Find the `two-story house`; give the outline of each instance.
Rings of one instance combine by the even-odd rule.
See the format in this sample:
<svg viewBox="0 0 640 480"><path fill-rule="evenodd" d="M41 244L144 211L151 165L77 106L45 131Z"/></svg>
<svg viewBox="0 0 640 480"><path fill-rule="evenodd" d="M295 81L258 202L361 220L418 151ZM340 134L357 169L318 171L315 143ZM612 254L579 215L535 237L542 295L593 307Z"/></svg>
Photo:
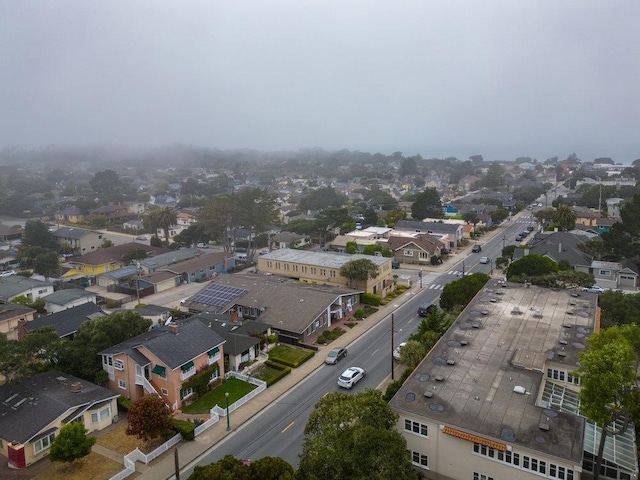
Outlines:
<svg viewBox="0 0 640 480"><path fill-rule="evenodd" d="M224 339L200 322L188 322L183 324L157 325L147 332L100 352L103 369L108 372L108 388L134 401L146 394L158 395L172 409L179 409L187 399L195 393L195 389L185 385L192 376L207 369L211 374L211 383L224 374L223 349Z"/></svg>
<svg viewBox="0 0 640 480"><path fill-rule="evenodd" d="M76 255L82 255L101 248L105 238L105 234L95 231L74 227L61 227L51 233L60 247L68 247Z"/></svg>
<svg viewBox="0 0 640 480"><path fill-rule="evenodd" d="M8 303L17 297L24 296L33 302L54 293L54 284L49 282L42 281L24 277L20 275L11 275L13 276L0 277L0 302Z"/></svg>
<svg viewBox="0 0 640 480"><path fill-rule="evenodd" d="M8 303L6 304L0 304L0 334L2 334L9 340L17 340L19 337L19 324L34 321L36 310L21 304Z"/></svg>

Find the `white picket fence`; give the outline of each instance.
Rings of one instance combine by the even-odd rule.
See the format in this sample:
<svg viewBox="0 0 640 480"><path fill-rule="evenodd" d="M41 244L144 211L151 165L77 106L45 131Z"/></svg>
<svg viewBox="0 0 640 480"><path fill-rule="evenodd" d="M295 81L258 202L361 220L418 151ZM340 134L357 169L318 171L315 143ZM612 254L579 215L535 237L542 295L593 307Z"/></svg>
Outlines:
<svg viewBox="0 0 640 480"><path fill-rule="evenodd" d="M168 441L157 448L148 454L142 453L138 448L123 457L125 469L113 476L108 480L123 480L136 471L135 462L138 461L147 464L181 441L181 435L177 434ZM257 385L257 388L233 404L229 406L229 412L232 412L267 388L266 382L235 372L229 372L225 374L225 379L231 376L252 384ZM210 419L197 426L194 431L195 436L201 434L211 426L218 422L221 416L226 416L226 409L215 405L210 411Z"/></svg>

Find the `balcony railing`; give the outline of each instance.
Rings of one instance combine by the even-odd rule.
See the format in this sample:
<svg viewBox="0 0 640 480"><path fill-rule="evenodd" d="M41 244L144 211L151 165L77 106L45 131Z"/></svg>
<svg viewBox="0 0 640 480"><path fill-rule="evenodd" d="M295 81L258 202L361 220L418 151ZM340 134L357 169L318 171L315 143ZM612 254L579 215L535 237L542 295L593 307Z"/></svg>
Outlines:
<svg viewBox="0 0 640 480"><path fill-rule="evenodd" d="M196 374L196 370L195 367L193 367L188 370L184 371L181 372L180 377L181 381L183 381L192 376Z"/></svg>
<svg viewBox="0 0 640 480"><path fill-rule="evenodd" d="M210 365L219 361L220 357L220 353L218 353L216 354L208 357L208 365Z"/></svg>

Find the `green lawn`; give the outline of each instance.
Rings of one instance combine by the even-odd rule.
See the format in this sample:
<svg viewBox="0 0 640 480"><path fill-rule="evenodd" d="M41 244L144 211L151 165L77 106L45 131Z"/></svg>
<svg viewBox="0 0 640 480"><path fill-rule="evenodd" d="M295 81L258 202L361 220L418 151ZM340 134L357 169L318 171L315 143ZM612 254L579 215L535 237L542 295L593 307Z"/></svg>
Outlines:
<svg viewBox="0 0 640 480"><path fill-rule="evenodd" d="M250 392L257 387L255 385L239 380L234 377L230 377L221 385L197 400L190 405L183 408L182 411L188 414L194 414L209 413L210 409L216 404L223 408L226 406L225 392L229 392L229 404L232 404Z"/></svg>
<svg viewBox="0 0 640 480"><path fill-rule="evenodd" d="M279 345L269 350L269 357L272 361L295 367L300 365L313 356L314 352L300 348L283 345Z"/></svg>

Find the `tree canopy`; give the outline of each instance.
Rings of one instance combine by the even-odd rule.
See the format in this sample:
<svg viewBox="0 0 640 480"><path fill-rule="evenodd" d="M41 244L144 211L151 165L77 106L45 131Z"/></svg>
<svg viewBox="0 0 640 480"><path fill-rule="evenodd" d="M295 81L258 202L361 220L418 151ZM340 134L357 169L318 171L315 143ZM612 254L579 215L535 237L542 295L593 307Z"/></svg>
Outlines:
<svg viewBox="0 0 640 480"><path fill-rule="evenodd" d="M369 278L375 278L378 274L378 266L369 259L356 259L345 263L340 269L340 275L345 278L347 278L349 282L354 281L366 282Z"/></svg>
<svg viewBox="0 0 640 480"><path fill-rule="evenodd" d="M620 209L620 214L621 220L613 225L611 230L602 234L601 236L608 250L612 252L619 258L636 259L640 259L640 194L634 196L632 200L626 201Z"/></svg>
<svg viewBox="0 0 640 480"><path fill-rule="evenodd" d="M428 187L422 192L415 195L414 201L411 207L411 217L417 220L422 220L426 218L443 218L444 214L440 197L436 189L432 187Z"/></svg>
<svg viewBox="0 0 640 480"><path fill-rule="evenodd" d="M439 303L441 308L446 311L451 311L461 307L464 308L483 287L489 279L489 275L478 272L461 278L445 285L442 292Z"/></svg>
<svg viewBox="0 0 640 480"><path fill-rule="evenodd" d="M81 422L72 422L63 426L54 439L51 446L49 458L53 461L66 462L72 462L77 459L87 456L90 452L97 439L94 437L86 437L87 430Z"/></svg>
<svg viewBox="0 0 640 480"><path fill-rule="evenodd" d="M159 396L149 394L142 397L134 402L129 409L127 417L128 424L126 431L126 435L134 435L146 441L165 436L171 429L173 424L170 409Z"/></svg>
<svg viewBox="0 0 640 480"><path fill-rule="evenodd" d="M529 278L557 272L559 268L558 264L549 258L538 254L529 254L510 264L506 273L508 279L527 277Z"/></svg>
<svg viewBox="0 0 640 480"><path fill-rule="evenodd" d="M152 207L149 211L143 218L143 223L145 228L155 233L157 229L162 229L165 237L165 242L169 244L169 228L177 223L177 215L174 209L170 207Z"/></svg>
<svg viewBox="0 0 640 480"><path fill-rule="evenodd" d="M326 395L318 401L305 428L305 438L298 471L298 479L323 479L328 480L357 479L374 479L387 480L391 478L418 479L413 469L406 448L406 441L396 428L397 416L383 399L380 391L369 389L363 392L352 395L334 392Z"/></svg>
<svg viewBox="0 0 640 480"><path fill-rule="evenodd" d="M205 466L196 466L192 474L188 480L293 480L295 472L292 466L280 457L266 457L253 461L247 462L237 459L230 455L227 455L219 461Z"/></svg>

